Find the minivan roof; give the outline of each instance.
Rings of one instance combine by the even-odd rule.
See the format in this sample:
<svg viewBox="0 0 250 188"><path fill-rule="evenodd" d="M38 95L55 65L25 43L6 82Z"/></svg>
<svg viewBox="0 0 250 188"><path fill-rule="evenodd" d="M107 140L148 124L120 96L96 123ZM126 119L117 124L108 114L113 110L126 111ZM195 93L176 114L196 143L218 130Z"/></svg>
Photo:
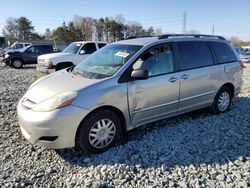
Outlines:
<svg viewBox="0 0 250 188"><path fill-rule="evenodd" d="M152 37L146 37L124 40L116 42L116 44L121 44L140 45L145 46L148 44L159 41L170 41L168 42L175 41L216 41L227 42L225 38L220 36L207 35L199 34L176 34L170 35L172 34L166 34L168 35L163 35Z"/></svg>
<svg viewBox="0 0 250 188"><path fill-rule="evenodd" d="M89 43L91 42L92 43L105 43L106 44L108 42L100 41L78 41L74 42L71 43Z"/></svg>

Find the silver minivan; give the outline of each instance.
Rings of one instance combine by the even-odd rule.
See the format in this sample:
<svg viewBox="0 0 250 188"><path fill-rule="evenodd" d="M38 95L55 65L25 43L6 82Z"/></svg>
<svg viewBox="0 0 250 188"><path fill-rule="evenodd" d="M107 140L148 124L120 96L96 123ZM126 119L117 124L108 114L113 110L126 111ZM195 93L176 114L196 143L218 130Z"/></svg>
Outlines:
<svg viewBox="0 0 250 188"><path fill-rule="evenodd" d="M144 124L198 109L207 107L215 114L226 112L229 108L233 97L240 93L242 82L242 75L244 66L231 44L222 37L206 35L163 35L158 37L140 38L129 40L120 41L106 46L91 55L77 66L68 68L41 78L32 84L24 96L20 100L17 108L18 118L22 133L31 143L49 148L59 148L78 147L91 153L100 153L111 147L119 137L120 134Z"/></svg>

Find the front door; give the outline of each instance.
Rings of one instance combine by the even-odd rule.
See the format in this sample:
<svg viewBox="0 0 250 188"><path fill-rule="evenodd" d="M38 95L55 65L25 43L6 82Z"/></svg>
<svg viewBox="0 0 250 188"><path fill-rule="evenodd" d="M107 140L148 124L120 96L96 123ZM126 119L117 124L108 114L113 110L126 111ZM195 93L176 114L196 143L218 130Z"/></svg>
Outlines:
<svg viewBox="0 0 250 188"><path fill-rule="evenodd" d="M31 46L31 47L27 49L25 53L26 53L25 58L25 63L29 64L33 64L37 63L37 58L39 54L38 54L39 52L37 46Z"/></svg>
<svg viewBox="0 0 250 188"><path fill-rule="evenodd" d="M149 78L145 80L136 80L128 82L128 95L129 107L132 124L135 126L159 119L176 114L179 100L179 82L178 73L175 73L174 59L173 56L172 49L170 44L166 44L157 46L150 49L141 55L136 61L133 65L133 70L138 69L143 69L149 71Z"/></svg>

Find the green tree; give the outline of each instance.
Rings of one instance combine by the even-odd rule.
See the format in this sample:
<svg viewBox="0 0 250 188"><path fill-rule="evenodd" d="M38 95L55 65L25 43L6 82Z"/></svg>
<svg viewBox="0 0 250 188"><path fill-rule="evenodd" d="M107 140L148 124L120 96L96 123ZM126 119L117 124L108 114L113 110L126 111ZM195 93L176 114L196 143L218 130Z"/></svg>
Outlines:
<svg viewBox="0 0 250 188"><path fill-rule="evenodd" d="M16 21L17 28L18 34L18 38L22 40L28 40L32 38L34 30L34 26L32 26L32 22L28 19L27 18L22 16L23 17L18 18Z"/></svg>

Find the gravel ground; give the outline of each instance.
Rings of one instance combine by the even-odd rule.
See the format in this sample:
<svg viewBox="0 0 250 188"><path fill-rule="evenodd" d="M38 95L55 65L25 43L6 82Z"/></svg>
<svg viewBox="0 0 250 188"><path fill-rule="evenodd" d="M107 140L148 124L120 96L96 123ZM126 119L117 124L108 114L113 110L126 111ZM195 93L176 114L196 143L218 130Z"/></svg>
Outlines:
<svg viewBox="0 0 250 188"><path fill-rule="evenodd" d="M21 134L16 117L16 104L31 83L37 79L37 73L33 66L20 70L16 70L8 68L0 68L0 187L250 187L250 90L250 64L244 74L244 86L240 95L234 99L231 109L228 113L217 115L212 115L203 110L190 113L148 125L127 133L117 146L102 154L96 155L87 155L71 149L56 150L50 150L29 144Z"/></svg>

